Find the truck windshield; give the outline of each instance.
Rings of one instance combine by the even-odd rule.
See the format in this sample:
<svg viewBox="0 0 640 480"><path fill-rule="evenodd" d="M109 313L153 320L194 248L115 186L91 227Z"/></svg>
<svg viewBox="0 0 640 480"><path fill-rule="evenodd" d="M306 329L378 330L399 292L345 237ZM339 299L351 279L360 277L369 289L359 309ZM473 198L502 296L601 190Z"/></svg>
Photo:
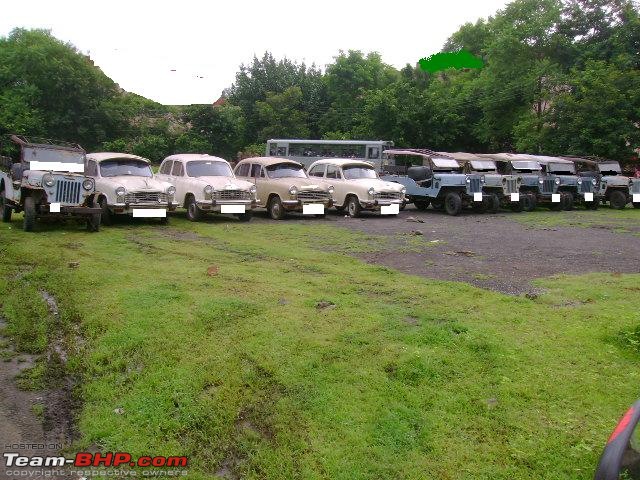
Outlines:
<svg viewBox="0 0 640 480"><path fill-rule="evenodd" d="M549 173L575 175L576 173L575 165L572 163L549 163L547 168Z"/></svg>
<svg viewBox="0 0 640 480"><path fill-rule="evenodd" d="M232 171L229 165L225 162L217 161L203 160L201 161L193 161L187 162L186 167L187 175L191 177L210 176L216 176L233 177Z"/></svg>
<svg viewBox="0 0 640 480"><path fill-rule="evenodd" d="M106 160L100 163L100 172L102 177L129 176L152 177L153 175L150 167L148 163L143 161L132 159L115 159L111 160Z"/></svg>
<svg viewBox="0 0 640 480"><path fill-rule="evenodd" d="M538 172L542 169L539 163L535 161L513 161L511 164L513 169L518 171L522 173L529 173Z"/></svg>
<svg viewBox="0 0 640 480"><path fill-rule="evenodd" d="M366 179L373 179L378 178L374 168L358 165L353 165L351 166L343 166L343 172L344 178L348 180L365 178Z"/></svg>
<svg viewBox="0 0 640 480"><path fill-rule="evenodd" d="M303 169L302 165L298 165L289 163L280 163L282 164L277 164L266 167L267 174L269 178L284 178L288 177L303 178L307 178L307 176Z"/></svg>
<svg viewBox="0 0 640 480"><path fill-rule="evenodd" d="M620 175L621 173L621 168L618 162L613 162L611 163L603 163L599 165L600 172L604 175Z"/></svg>

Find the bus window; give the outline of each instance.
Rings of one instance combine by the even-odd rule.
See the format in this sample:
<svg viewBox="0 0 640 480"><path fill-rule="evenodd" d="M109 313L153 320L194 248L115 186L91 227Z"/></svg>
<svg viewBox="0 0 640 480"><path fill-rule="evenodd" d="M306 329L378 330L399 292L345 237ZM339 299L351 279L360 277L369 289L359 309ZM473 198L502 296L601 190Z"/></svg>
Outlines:
<svg viewBox="0 0 640 480"><path fill-rule="evenodd" d="M379 159L380 157L380 149L377 147L369 147L368 150L368 154L367 158L370 159Z"/></svg>
<svg viewBox="0 0 640 480"><path fill-rule="evenodd" d="M269 145L269 156L276 156L277 154L277 144L273 143L272 143L270 144Z"/></svg>
<svg viewBox="0 0 640 480"><path fill-rule="evenodd" d="M276 152L276 156L283 157L287 156L287 149L286 147L278 146Z"/></svg>

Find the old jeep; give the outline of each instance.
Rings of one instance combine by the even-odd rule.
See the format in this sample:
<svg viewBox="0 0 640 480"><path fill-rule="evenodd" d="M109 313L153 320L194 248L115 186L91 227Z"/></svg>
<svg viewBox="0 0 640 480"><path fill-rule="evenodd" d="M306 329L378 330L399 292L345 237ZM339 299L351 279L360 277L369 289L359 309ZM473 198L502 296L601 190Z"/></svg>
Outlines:
<svg viewBox="0 0 640 480"><path fill-rule="evenodd" d="M478 174L484 176L483 191L483 201L476 204L479 211L489 211L493 213L497 213L500 207L509 208L516 212L521 212L524 208L524 198L520 198L520 187L523 179L518 175L504 175L498 172L497 166L495 160L479 157L478 155L461 152L452 153L440 152L450 156L459 161L463 166L463 172L466 174Z"/></svg>
<svg viewBox="0 0 640 480"><path fill-rule="evenodd" d="M598 208L593 195L585 196L584 193L594 193L592 192L581 192L583 179L578 176L575 165L572 161L556 157L532 155L542 166L543 174L553 175L555 179L561 180L558 184L558 191L562 197L562 208L565 210L572 210L576 204L582 204L589 208ZM591 187L593 187L593 183L589 180Z"/></svg>
<svg viewBox="0 0 640 480"><path fill-rule="evenodd" d="M426 149L393 149L383 151L386 157L382 167L383 171L382 180L399 183L405 186L407 202L412 203L420 210L426 210L430 204L436 209L444 209L450 215L458 215L462 209L471 205L475 202L482 202L485 196L483 192L484 176L476 173L467 174L463 173L461 164L451 156Z"/></svg>
<svg viewBox="0 0 640 480"><path fill-rule="evenodd" d="M95 181L84 174L85 151L78 144L53 143L47 140L29 139L23 136L11 135L10 140L20 148L19 161L14 162L5 156L0 173L0 208L3 222L9 222L13 212L24 212L23 227L25 231L33 231L39 218L52 217L77 217L85 219L88 231L99 231L101 211L97 201L98 194L95 189Z"/></svg>
<svg viewBox="0 0 640 480"><path fill-rule="evenodd" d="M571 156L563 157L564 158L573 161L577 167L578 173L583 180L582 186L592 184L598 198L598 202L608 202L611 207L617 209L623 209L632 199L632 194L631 189L632 183L629 177L622 175L622 171L620 165L617 161L592 158L587 158Z"/></svg>

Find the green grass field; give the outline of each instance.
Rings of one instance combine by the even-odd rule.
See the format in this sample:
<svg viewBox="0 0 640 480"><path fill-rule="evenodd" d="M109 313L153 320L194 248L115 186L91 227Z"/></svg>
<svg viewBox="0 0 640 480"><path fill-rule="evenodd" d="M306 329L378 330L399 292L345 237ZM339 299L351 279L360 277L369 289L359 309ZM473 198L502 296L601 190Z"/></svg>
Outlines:
<svg viewBox="0 0 640 480"><path fill-rule="evenodd" d="M226 473L228 478L275 479L590 479L605 441L619 417L638 396L640 345L639 275L593 274L581 277L559 277L537 282L547 292L534 300L477 289L466 284L429 280L362 263L347 252L376 249L375 237L310 222L304 225L281 222L257 224L218 220L195 224L173 217L168 227L152 224L120 224L91 235L74 226L46 228L35 234L23 234L19 217L10 225L0 224L0 295L8 332L23 351L43 352L49 339L61 331L71 354L65 370L82 378L79 449L95 444L105 451L127 451L135 455L189 455L191 479L203 479ZM61 326L52 322L39 290L51 292L59 301ZM30 373L30 383L38 387L49 368L40 364ZM210 266L217 266L217 274L207 275ZM335 305L318 309L321 301Z"/></svg>

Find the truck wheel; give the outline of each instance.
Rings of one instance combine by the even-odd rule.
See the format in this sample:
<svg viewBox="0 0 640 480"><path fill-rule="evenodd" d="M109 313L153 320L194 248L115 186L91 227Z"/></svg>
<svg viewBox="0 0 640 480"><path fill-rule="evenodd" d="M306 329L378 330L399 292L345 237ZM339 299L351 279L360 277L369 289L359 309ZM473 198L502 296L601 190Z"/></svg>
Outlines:
<svg viewBox="0 0 640 480"><path fill-rule="evenodd" d="M612 208L617 209L622 209L626 207L627 201L627 195L623 192L619 190L614 190L610 195L609 201Z"/></svg>
<svg viewBox="0 0 640 480"><path fill-rule="evenodd" d="M2 214L2 222L3 222L7 223L11 221L12 211L11 207L8 206L6 200L4 188L0 193L0 210Z"/></svg>
<svg viewBox="0 0 640 480"><path fill-rule="evenodd" d="M430 204L429 200L426 200L422 201L414 201L414 205L416 208L416 209L424 211L425 209L426 211Z"/></svg>
<svg viewBox="0 0 640 480"><path fill-rule="evenodd" d="M242 213L236 214L236 218L237 217L239 221L244 222L248 222L251 220L252 216L253 215L249 212L244 212L246 213Z"/></svg>
<svg viewBox="0 0 640 480"><path fill-rule="evenodd" d="M187 219L190 221L199 221L202 217L202 211L197 205L194 196L189 196L186 206L187 214Z"/></svg>
<svg viewBox="0 0 640 480"><path fill-rule="evenodd" d="M27 196L24 201L24 217L23 228L25 232L31 232L34 230L36 223L36 206L34 198L31 196Z"/></svg>
<svg viewBox="0 0 640 480"><path fill-rule="evenodd" d="M354 195L353 195L349 197L347 204L347 211L350 217L354 218L359 216L361 212L361 207L358 198Z"/></svg>
<svg viewBox="0 0 640 480"><path fill-rule="evenodd" d="M499 212L500 206L500 202L499 198L496 193L491 193L489 197L489 207L488 209L489 213L493 213L494 214Z"/></svg>
<svg viewBox="0 0 640 480"><path fill-rule="evenodd" d="M102 212L101 213L101 223L104 225L111 225L112 223L113 218L112 220L111 214L109 210L106 198L104 198L104 197L100 199L99 204L101 208Z"/></svg>
<svg viewBox="0 0 640 480"><path fill-rule="evenodd" d="M569 192L565 192L562 199L563 210L569 211L574 209L575 201L575 199L573 193Z"/></svg>
<svg viewBox="0 0 640 480"><path fill-rule="evenodd" d="M445 209L447 214L454 216L458 215L462 209L462 200L460 196L457 192L450 192L445 196L444 203Z"/></svg>
<svg viewBox="0 0 640 480"><path fill-rule="evenodd" d="M526 212L530 212L536 209L537 203L537 199L535 195L531 193L527 193L523 195L524 197L524 209Z"/></svg>
<svg viewBox="0 0 640 480"><path fill-rule="evenodd" d="M284 208L280 199L278 196L273 196L269 202L268 207L268 211L271 218L275 220L281 220L284 218L285 214Z"/></svg>

